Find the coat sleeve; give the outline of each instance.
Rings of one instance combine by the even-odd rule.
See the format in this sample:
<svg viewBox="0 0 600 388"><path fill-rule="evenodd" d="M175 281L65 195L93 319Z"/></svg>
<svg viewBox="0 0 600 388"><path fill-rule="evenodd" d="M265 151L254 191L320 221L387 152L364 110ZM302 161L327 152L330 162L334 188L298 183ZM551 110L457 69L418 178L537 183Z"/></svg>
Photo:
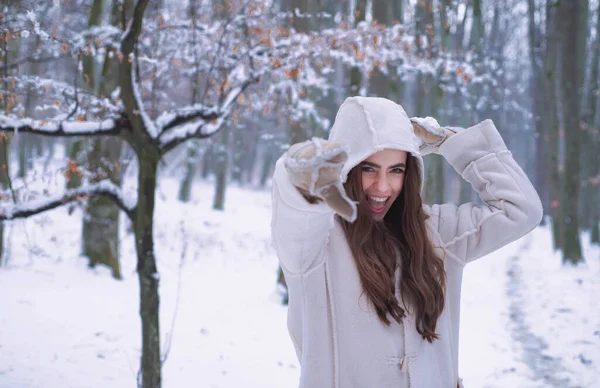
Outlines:
<svg viewBox="0 0 600 388"><path fill-rule="evenodd" d="M439 151L462 177L471 184L484 204L480 205L468 203L457 206L449 204L434 205L429 209L431 227L438 232L442 242L442 247L452 256L463 264L470 262L496 250L528 233L540 223L543 213L540 199L534 187L524 172L516 162L491 120L486 120L472 127L460 131L446 140L440 147Z"/></svg>
<svg viewBox="0 0 600 388"><path fill-rule="evenodd" d="M277 161L273 178L271 233L274 247L283 270L291 274L303 274L323 263L327 255L327 243L330 231L334 224L334 213L325 202L314 204L309 204L291 182L284 164L284 156Z"/></svg>

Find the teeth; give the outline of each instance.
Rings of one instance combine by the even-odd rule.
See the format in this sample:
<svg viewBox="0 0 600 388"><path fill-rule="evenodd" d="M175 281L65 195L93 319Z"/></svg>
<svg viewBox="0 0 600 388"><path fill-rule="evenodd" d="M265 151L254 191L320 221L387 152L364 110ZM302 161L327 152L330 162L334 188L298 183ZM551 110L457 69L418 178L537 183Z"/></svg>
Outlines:
<svg viewBox="0 0 600 388"><path fill-rule="evenodd" d="M389 198L381 198L377 197L369 196L369 200L370 199L376 202L384 202Z"/></svg>

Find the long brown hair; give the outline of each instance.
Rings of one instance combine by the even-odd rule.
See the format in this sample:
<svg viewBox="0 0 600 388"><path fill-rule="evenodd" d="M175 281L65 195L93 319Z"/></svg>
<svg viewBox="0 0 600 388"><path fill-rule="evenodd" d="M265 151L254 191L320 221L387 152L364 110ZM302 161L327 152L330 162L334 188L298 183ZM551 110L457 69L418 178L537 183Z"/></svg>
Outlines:
<svg viewBox="0 0 600 388"><path fill-rule="evenodd" d="M436 255L427 233L425 222L428 217L424 212L420 193L420 179L416 160L408 153L403 189L381 223L373 220L367 207L362 185L360 164L352 169L344 186L347 193L352 200L359 202L359 211L357 220L352 224L339 218L358 269L363 291L374 308L380 320L389 326L391 322L388 315L400 324L406 315L406 308L414 309L417 332L430 343L439 338L435 332L437 320L444 309L446 277L442 259ZM400 265L400 289L402 306L395 295L396 286L395 271Z"/></svg>

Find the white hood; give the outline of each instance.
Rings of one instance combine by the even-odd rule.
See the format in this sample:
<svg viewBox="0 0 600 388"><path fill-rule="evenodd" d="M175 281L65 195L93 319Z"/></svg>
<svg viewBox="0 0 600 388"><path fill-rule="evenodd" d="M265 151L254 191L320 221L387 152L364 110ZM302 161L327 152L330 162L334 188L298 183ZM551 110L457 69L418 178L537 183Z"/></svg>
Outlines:
<svg viewBox="0 0 600 388"><path fill-rule="evenodd" d="M371 155L384 149L396 149L408 152L416 159L419 172L422 192L424 182L423 161L418 148L418 139L414 133L413 128L408 116L402 107L394 102L385 98L356 96L347 98L339 109L328 140L345 144L349 149L348 159L343 167L341 175L342 183L346 181L349 171Z"/></svg>

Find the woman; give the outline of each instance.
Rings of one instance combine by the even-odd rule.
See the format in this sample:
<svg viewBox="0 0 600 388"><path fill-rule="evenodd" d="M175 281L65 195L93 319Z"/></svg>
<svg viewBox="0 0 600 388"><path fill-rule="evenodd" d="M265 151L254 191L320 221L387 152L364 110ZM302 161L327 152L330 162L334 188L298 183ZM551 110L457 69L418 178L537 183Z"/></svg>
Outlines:
<svg viewBox="0 0 600 388"><path fill-rule="evenodd" d="M533 186L512 157L492 122L487 120L468 129L442 128L433 120L409 119L401 106L382 98L350 97L340 107L328 140L316 139L295 145L277 162L273 183L272 237L289 290L288 328L301 366L300 388L436 388L461 386L458 374L458 340L461 284L464 265L518 239L538 225L542 216L541 202ZM485 204L481 207L469 202L458 207L448 204L428 206L422 204L420 195L424 180L421 154L438 152L471 184Z"/></svg>

